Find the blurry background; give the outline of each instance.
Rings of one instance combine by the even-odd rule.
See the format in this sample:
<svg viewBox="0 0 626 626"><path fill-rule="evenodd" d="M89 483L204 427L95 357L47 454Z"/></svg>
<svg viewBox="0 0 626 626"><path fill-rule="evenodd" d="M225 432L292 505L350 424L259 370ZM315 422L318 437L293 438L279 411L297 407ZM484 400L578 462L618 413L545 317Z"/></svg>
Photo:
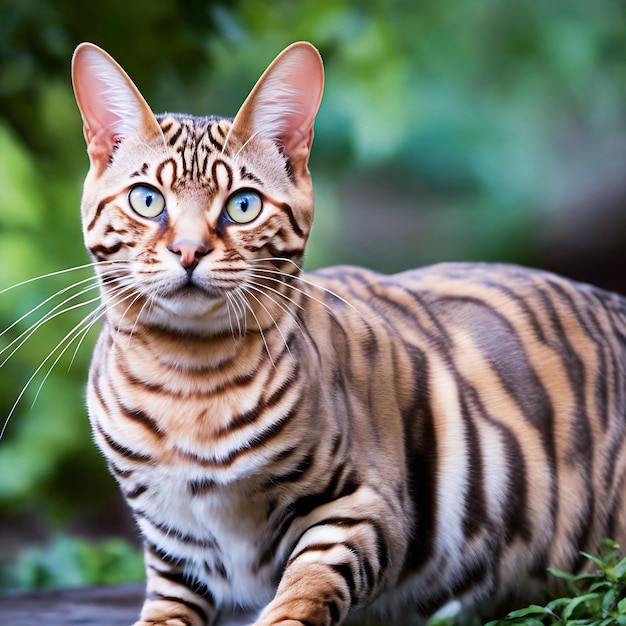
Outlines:
<svg viewBox="0 0 626 626"><path fill-rule="evenodd" d="M540 266L626 293L626 4L618 0L464 0L362 0L148 1L0 0L0 333L0 392L0 426L28 383L0 442L0 588L99 582L142 575L136 552L113 536L134 542L134 529L103 462L92 443L84 407L83 392L94 331L74 355L79 336L55 366L64 338L95 305L55 314L95 295L94 291L61 305L73 292L64 292L14 327L13 323L53 294L91 275L88 270L57 275L5 291L8 287L37 276L86 263L79 223L79 197L88 164L79 116L71 91L69 65L74 46L85 39L105 47L126 69L155 110L233 115L264 68L284 46L301 38L315 43L324 57L327 74L326 93L318 119L311 167L317 194L317 214L307 266L349 262L389 272L443 260L500 260ZM48 311L50 319L30 337L28 333Z"/></svg>

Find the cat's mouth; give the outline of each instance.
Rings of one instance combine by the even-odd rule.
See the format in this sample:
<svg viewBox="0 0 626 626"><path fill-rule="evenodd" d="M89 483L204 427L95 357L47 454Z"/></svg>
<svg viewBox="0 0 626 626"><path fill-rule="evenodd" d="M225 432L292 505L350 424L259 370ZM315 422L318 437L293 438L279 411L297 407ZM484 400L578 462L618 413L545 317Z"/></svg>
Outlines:
<svg viewBox="0 0 626 626"><path fill-rule="evenodd" d="M175 286L168 292L159 296L157 300L161 307L170 313L182 317L201 317L211 313L223 305L225 298L221 291L210 285L200 285L191 279L182 284Z"/></svg>
<svg viewBox="0 0 626 626"><path fill-rule="evenodd" d="M187 282L187 283L179 287L174 290L171 295L174 297L179 296L183 297L196 296L206 295L206 290L198 286L191 282Z"/></svg>
<svg viewBox="0 0 626 626"><path fill-rule="evenodd" d="M222 296L221 291L209 284L210 285L199 284L191 278L182 284L173 288L173 290L166 296L170 298L185 298L183 299L193 298L214 299Z"/></svg>

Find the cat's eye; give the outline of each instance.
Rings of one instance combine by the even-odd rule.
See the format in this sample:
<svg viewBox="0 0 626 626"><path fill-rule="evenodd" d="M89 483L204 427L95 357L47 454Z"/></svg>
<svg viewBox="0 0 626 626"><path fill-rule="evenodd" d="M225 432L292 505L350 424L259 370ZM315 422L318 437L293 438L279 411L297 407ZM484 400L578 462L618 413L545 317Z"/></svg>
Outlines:
<svg viewBox="0 0 626 626"><path fill-rule="evenodd" d="M241 224L248 223L255 219L260 213L263 207L262 198L258 193L252 190L242 190L233 194L228 200L225 207L229 217L233 221Z"/></svg>
<svg viewBox="0 0 626 626"><path fill-rule="evenodd" d="M136 185L131 190L129 194L129 202L133 210L141 216L147 218L154 218L160 215L165 208L165 200L162 194L157 190L151 187L144 185Z"/></svg>

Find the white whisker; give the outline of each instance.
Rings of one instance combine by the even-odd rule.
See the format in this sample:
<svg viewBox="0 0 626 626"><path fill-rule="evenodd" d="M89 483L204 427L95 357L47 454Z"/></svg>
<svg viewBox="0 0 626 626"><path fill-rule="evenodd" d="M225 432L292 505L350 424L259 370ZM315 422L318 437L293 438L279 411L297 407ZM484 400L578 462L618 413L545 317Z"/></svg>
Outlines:
<svg viewBox="0 0 626 626"><path fill-rule="evenodd" d="M61 349L46 373L36 392L33 401L33 405L39 396L42 388L54 368L76 339L80 337L80 342L93 325L106 314L107 306L103 304L86 316L71 329L55 346L35 370L23 387L8 414L0 431L0 440L2 439L12 416L27 390L46 364ZM38 326L61 314L99 300L98 298L73 305L56 313L52 316L38 322ZM124 296L117 304L122 303L128 296ZM1 367L15 351L14 350L0 366ZM25 341L32 335L29 334ZM119 291L124 291L121 287Z"/></svg>
<svg viewBox="0 0 626 626"><path fill-rule="evenodd" d="M263 257L256 259L248 259L248 262L253 262L257 263L266 262L284 262L289 263L300 272L304 271L300 266L291 259L282 257Z"/></svg>
<svg viewBox="0 0 626 626"><path fill-rule="evenodd" d="M47 379L58 362L69 348L76 338L80 337L79 347L86 335L96 322L106 314L107 308L105 305L100 305L96 310L91 312L73 327L49 354L42 364L43 365L65 342L66 344L46 373L35 394L32 405L35 403ZM125 300L127 296L124 296L117 304L119 304ZM31 382L29 381L26 386Z"/></svg>
<svg viewBox="0 0 626 626"><path fill-rule="evenodd" d="M141 316L146 308L147 307L151 307L155 296L153 295L151 296L140 292L134 300L131 303L125 312L120 321L122 321L124 316L136 301L143 295L146 299L144 303L138 313L128 338L127 349L130 349L130 344L132 337L135 332L138 323Z"/></svg>
<svg viewBox="0 0 626 626"><path fill-rule="evenodd" d="M286 281L276 278L270 276L266 276L262 274L255 274L253 271L247 274L252 278L260 280L268 280L277 283L286 285L285 287L293 289L302 293L302 290L295 288L291 285L287 284ZM263 287L275 293L291 303L300 310L304 310L304 306L286 294L283 293L277 289L268 285L263 285Z"/></svg>
<svg viewBox="0 0 626 626"><path fill-rule="evenodd" d="M70 302L97 288L97 282L92 285L81 290L75 293L56 305L48 311L33 325L24 331L0 351L0 356L23 338L24 339L5 361L0 364L0 367L5 364L8 359L46 322L70 310L87 304L91 304L99 300L99 297L87 301L66 309L58 311ZM65 292L82 284L93 280L97 281L97 277L90 277L63 289L57 292L29 311L1 332L0 336L2 336L20 322L56 297Z"/></svg>
<svg viewBox="0 0 626 626"><path fill-rule="evenodd" d="M167 158L168 154L168 148L167 143L163 134L161 132L161 136L163 144L163 151L158 151L146 142L141 140L141 145L151 152L156 159Z"/></svg>
<svg viewBox="0 0 626 626"><path fill-rule="evenodd" d="M255 267L255 271L259 271L280 276L296 280L305 285L318 289L331 296L337 299L354 310L360 316L363 314L351 303L335 292L328 288L313 281L303 278L299 275L293 275L276 269L272 269L265 267ZM329 305L316 298L309 293L294 286L289 284L285 281L281 281L291 288L316 301L331 311L333 310ZM299 267L289 259L271 259L262 259L266 261L279 260L283 260L291 262L295 267Z"/></svg>
<svg viewBox="0 0 626 626"><path fill-rule="evenodd" d="M244 296L242 297L242 301L247 309L252 315L256 322L258 328L267 353L271 363L274 368L276 367L275 362L271 354L263 329L255 312L254 313L254 309ZM243 296L243 292L241 295Z"/></svg>
<svg viewBox="0 0 626 626"><path fill-rule="evenodd" d="M90 319L93 313L93 311L71 329L49 354L26 384L16 402L7 419L9 419L14 409L29 385L42 367L65 342L65 345L45 374L43 379L38 387L31 404L31 409L36 402L45 383L56 365L71 346L75 339L79 337L83 332L83 326L86 326L88 331L92 327L93 323ZM101 315L105 315L103 310ZM0 433L0 440L2 435Z"/></svg>
<svg viewBox="0 0 626 626"><path fill-rule="evenodd" d="M247 332L247 319L245 310L245 306L241 302L244 297L239 291L231 294L233 299L233 304L236 309L237 320L240 337L244 337Z"/></svg>
<svg viewBox="0 0 626 626"><path fill-rule="evenodd" d="M52 272L25 280L0 290L0 295L1 295L19 287L23 286L36 281L64 274L71 272L89 268L95 268L103 264L118 263L127 263L127 261L107 260L109 261L99 261L72 267Z"/></svg>
<svg viewBox="0 0 626 626"><path fill-rule="evenodd" d="M0 355L4 353L17 343L18 344L0 364L0 368L4 366L11 358L41 326L55 318L68 312L94 303L99 301L99 296L86 301L78 303L55 312L50 311L34 325L22 333L0 351ZM52 310L55 311L60 306L67 304L67 302L83 294L83 292L67 299Z"/></svg>
<svg viewBox="0 0 626 626"><path fill-rule="evenodd" d="M71 359L68 367L68 371L70 370L76 358L80 348L89 332L93 327L103 316L106 312L106 305L101 304L93 311L86 316L83 320L88 320L91 316L91 320L84 331L83 330L82 336L78 342Z"/></svg>
<svg viewBox="0 0 626 626"><path fill-rule="evenodd" d="M281 337L286 348L291 355L291 351L288 344L288 343L280 326L271 313L268 309L255 294L249 290L253 289L264 295L274 302L278 306L280 306L268 295L263 292L260 288L253 285L248 285L242 289L249 295L254 298L267 314L269 316Z"/></svg>
<svg viewBox="0 0 626 626"><path fill-rule="evenodd" d="M58 291L28 311L3 330L0 333L0 337L5 334L36 311L57 297L65 293L82 284L89 282L94 282L94 284L86 290L80 292L81 294L98 287L97 277L91 275L90 277L68 286ZM63 301L67 303L67 300Z"/></svg>
<svg viewBox="0 0 626 626"><path fill-rule="evenodd" d="M86 319L90 316L94 317L84 332L73 354L68 370L70 369L84 340L91 329L104 315L108 309L107 304L102 303L84 319ZM112 293L116 297L131 288L127 286L122 286L117 288L118 289ZM116 305L121 303L126 299L126 295L122 299L115 303Z"/></svg>
<svg viewBox="0 0 626 626"><path fill-rule="evenodd" d="M117 328L115 342L119 341L119 335L124 318L133 306L142 296L142 292L133 285L124 285L123 290L128 292L128 297L125 296L123 299L115 303L114 306L118 306L127 300L132 298L131 302L128 305L121 316L117 324ZM131 330L131 336L134 331L137 321L136 319ZM141 310L142 310L146 303L144 303ZM130 337L129 342L130 344Z"/></svg>
<svg viewBox="0 0 626 626"><path fill-rule="evenodd" d="M244 143L231 159L234 161L236 161L239 155L252 140L259 134L258 132L254 132L248 137Z"/></svg>
<svg viewBox="0 0 626 626"><path fill-rule="evenodd" d="M302 306L292 298L274 288L267 285L262 285L256 282L249 286L262 293L268 298L277 306L281 308L285 314L289 316L292 321L297 325L305 339L309 339L306 334L293 310L271 296L264 290L268 290L276 294L292 304L301 310L305 310ZM249 274L253 278L258 278L253 274ZM276 279L272 279L278 282L283 282ZM264 279L266 277L259 277Z"/></svg>
<svg viewBox="0 0 626 626"><path fill-rule="evenodd" d="M231 312L232 298L231 294L225 292L226 302L226 309L228 316L231 335L234 339L235 335L234 327L233 325ZM240 337L241 335L240 331L239 333Z"/></svg>
<svg viewBox="0 0 626 626"><path fill-rule="evenodd" d="M233 311L236 317L239 335L242 337L247 333L247 322L245 301L245 297L241 292L241 288L239 287L235 290L227 293L229 301L233 304Z"/></svg>
<svg viewBox="0 0 626 626"><path fill-rule="evenodd" d="M222 157L225 153L226 148L229 142L231 134L233 128L233 124L231 123L225 139L221 152Z"/></svg>

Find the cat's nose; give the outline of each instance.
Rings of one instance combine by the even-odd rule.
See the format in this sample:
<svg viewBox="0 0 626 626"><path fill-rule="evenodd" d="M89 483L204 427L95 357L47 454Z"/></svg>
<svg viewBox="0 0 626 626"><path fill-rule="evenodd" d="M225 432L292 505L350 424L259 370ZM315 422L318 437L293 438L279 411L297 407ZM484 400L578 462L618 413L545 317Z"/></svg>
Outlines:
<svg viewBox="0 0 626 626"><path fill-rule="evenodd" d="M167 246L168 250L180 257L180 262L183 268L190 274L197 266L201 258L209 254L211 250L205 242L198 240L179 240Z"/></svg>

